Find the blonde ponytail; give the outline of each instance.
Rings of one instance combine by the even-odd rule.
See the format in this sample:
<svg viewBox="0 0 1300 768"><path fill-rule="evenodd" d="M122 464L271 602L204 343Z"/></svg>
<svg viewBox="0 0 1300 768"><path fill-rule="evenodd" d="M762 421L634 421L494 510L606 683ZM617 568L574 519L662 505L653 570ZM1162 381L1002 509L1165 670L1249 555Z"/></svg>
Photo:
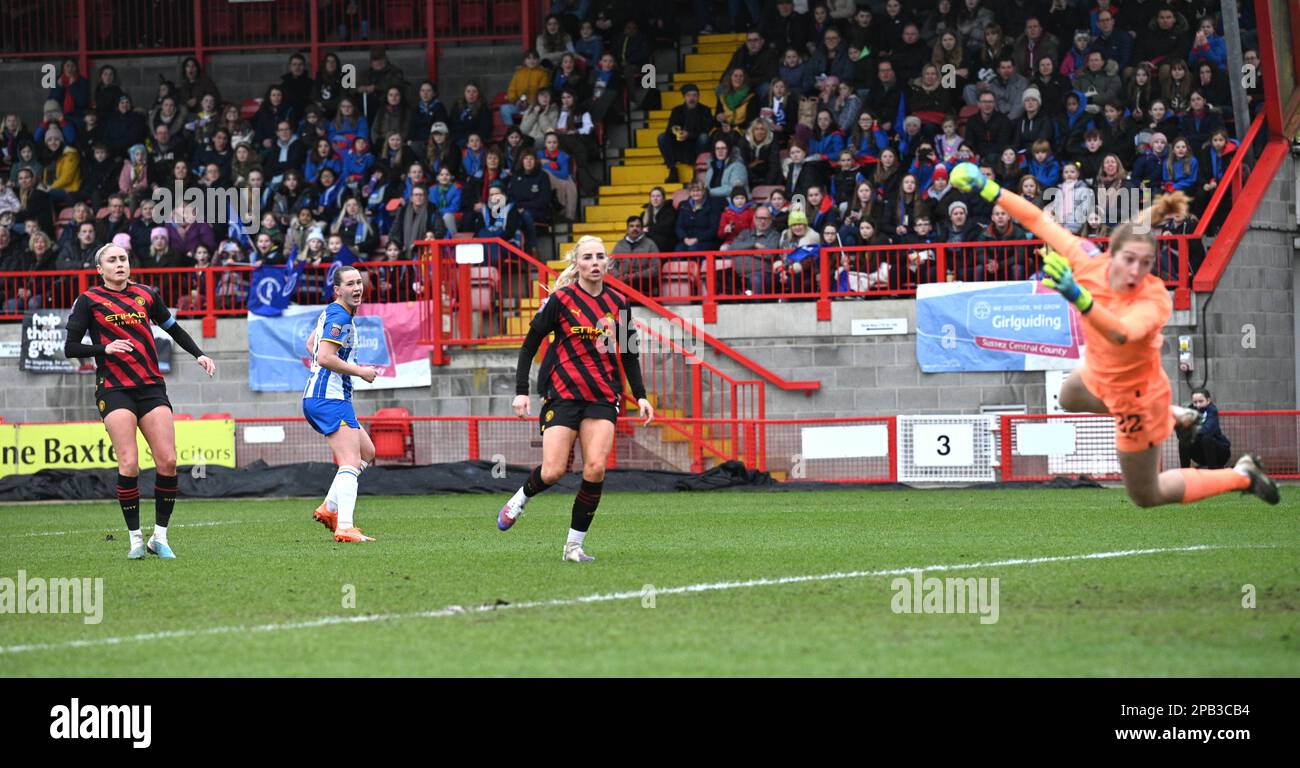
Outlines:
<svg viewBox="0 0 1300 768"><path fill-rule="evenodd" d="M584 235L575 244L574 248L567 253L565 258L568 263L564 269L556 279L552 288L552 292L574 283L578 280L579 272L577 262L578 255L583 246L589 244L597 244L604 248L603 239L593 235Z"/></svg>
<svg viewBox="0 0 1300 768"><path fill-rule="evenodd" d="M1151 206L1144 209L1131 219L1118 225L1111 233L1109 250L1113 252L1117 250L1126 242L1133 240L1141 240L1157 248L1156 232L1168 219L1188 216L1190 199L1182 190L1156 197Z"/></svg>

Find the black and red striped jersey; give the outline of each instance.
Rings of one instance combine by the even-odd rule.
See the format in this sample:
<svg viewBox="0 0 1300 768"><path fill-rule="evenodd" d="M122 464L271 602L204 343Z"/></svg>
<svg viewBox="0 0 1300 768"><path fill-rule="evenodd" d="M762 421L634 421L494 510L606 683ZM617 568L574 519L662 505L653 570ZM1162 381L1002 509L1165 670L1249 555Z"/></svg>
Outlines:
<svg viewBox="0 0 1300 768"><path fill-rule="evenodd" d="M91 288L77 298L67 323L70 340L79 342L84 333L89 332L92 345L100 346L101 350L95 354L97 384L102 390L138 387L163 383L152 327L155 323L164 327L174 320L156 288L130 282L122 291L115 291L101 285ZM102 347L120 338L132 342L134 350L126 355L109 355L102 352Z"/></svg>
<svg viewBox="0 0 1300 768"><path fill-rule="evenodd" d="M607 402L618 406L621 401L623 382L615 355L629 353L634 361L637 348L630 306L621 294L606 285L599 295L593 296L574 283L552 293L532 321L531 328L543 334L555 333L555 337L542 362L538 380L540 393L544 398Z"/></svg>

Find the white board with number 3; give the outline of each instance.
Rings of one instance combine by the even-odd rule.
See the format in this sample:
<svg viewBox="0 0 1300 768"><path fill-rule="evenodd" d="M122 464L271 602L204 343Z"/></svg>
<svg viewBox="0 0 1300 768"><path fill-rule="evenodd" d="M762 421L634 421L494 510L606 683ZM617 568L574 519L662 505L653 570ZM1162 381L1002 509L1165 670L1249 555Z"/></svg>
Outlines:
<svg viewBox="0 0 1300 768"><path fill-rule="evenodd" d="M974 463L975 447L974 425L970 424L916 424L912 430L913 463L917 466L969 466Z"/></svg>

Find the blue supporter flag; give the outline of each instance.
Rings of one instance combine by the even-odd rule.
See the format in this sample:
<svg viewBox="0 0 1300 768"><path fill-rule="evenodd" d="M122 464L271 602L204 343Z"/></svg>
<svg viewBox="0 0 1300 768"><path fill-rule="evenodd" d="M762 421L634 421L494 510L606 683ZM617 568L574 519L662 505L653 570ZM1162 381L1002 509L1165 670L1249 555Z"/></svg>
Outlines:
<svg viewBox="0 0 1300 768"><path fill-rule="evenodd" d="M253 271L248 301L248 312L264 316L280 316L288 306L294 294L305 265L304 261L293 258L285 265L262 265Z"/></svg>

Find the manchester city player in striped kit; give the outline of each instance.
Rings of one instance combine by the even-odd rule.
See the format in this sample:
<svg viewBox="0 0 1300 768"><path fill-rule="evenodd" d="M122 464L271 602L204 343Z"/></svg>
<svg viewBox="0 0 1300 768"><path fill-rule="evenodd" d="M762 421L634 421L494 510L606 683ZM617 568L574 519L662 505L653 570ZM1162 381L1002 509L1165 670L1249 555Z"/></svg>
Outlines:
<svg viewBox="0 0 1300 768"><path fill-rule="evenodd" d="M333 281L335 300L321 314L313 331L312 367L303 395L303 411L309 424L326 437L338 468L326 500L315 512L314 518L332 531L337 542L355 542L374 541L356 527L354 521L358 477L369 459L374 459L375 449L368 433L359 426L351 400L353 375L372 383L377 375L376 367L359 365L349 361L358 342L353 318L362 300L365 280L356 268L346 267L336 270Z"/></svg>

